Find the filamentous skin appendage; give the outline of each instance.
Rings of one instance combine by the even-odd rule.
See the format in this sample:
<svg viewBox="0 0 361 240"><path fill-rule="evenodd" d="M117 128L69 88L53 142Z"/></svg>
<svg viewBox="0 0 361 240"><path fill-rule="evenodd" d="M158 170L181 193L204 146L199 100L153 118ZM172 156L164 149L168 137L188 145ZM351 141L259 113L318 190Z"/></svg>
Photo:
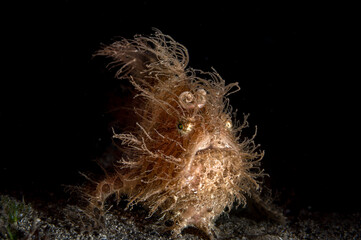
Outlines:
<svg viewBox="0 0 361 240"><path fill-rule="evenodd" d="M216 71L205 72L187 67L188 61L188 53L185 47L157 30L154 34L148 37L137 35L132 40L122 39L104 47L95 54L112 58L110 65L118 68L116 78L129 80L135 91L133 107L129 113L134 115L134 126L126 132L114 132L113 136L118 142L122 156L114 166L114 173L106 175L102 181L97 182L96 187L85 192L89 204L89 211L104 211L104 204L109 196L114 195L118 198L125 195L128 200L128 207L140 203L149 209L149 215L156 214L174 224L168 228L176 235L188 226L193 226L202 230L212 238L216 236L215 220L226 209L231 209L234 201L243 207L246 203L246 197L259 199L263 172L259 167L263 154L254 143L253 138L241 137L242 129L247 126L246 115L242 124L236 121L227 95L239 90L238 83L226 84Z"/></svg>

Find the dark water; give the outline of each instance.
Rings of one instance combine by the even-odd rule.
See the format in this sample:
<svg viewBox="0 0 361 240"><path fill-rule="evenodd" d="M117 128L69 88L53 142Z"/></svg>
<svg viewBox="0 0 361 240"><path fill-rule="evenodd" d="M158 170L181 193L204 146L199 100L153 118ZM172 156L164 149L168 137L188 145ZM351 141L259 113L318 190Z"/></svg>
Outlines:
<svg viewBox="0 0 361 240"><path fill-rule="evenodd" d="M119 84L105 68L105 59L92 58L92 54L100 47L100 43L110 43L113 37L120 36L130 38L135 34L150 34L154 26L188 47L190 55L190 67L209 70L213 67L229 82L240 81L241 91L231 97L231 103L240 112L250 113L251 137L254 126L258 125L258 136L256 140L266 151L264 166L270 175L270 185L279 196L279 204L285 208L297 213L300 209L310 207L328 212L360 210L359 202L357 169L356 126L355 87L348 76L353 66L347 63L350 33L341 20L348 14L331 6L312 6L260 4L231 5L220 3L195 4L185 3L170 6L159 6L147 1L122 3L118 1L86 2L63 1L47 6L13 6L15 21L11 21L4 29L5 72L10 72L2 78L1 89L0 128L2 141L1 146L1 191L14 193L47 195L51 191L62 193L62 184L75 184L82 181L78 171L100 171L92 160L100 156L111 142L107 115L105 111L108 93Z"/></svg>

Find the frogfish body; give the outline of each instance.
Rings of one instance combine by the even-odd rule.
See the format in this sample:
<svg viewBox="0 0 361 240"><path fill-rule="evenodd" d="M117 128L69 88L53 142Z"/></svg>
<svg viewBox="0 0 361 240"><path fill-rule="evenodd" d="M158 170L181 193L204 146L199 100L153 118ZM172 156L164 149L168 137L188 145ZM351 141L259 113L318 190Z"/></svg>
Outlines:
<svg viewBox="0 0 361 240"><path fill-rule="evenodd" d="M238 83L226 84L216 71L205 72L187 67L188 61L188 53L186 48L158 30L148 37L138 35L132 40L122 39L104 47L95 54L112 58L111 67L119 67L116 78L129 80L135 91L133 107L130 112L134 117L134 127L124 132L114 132L113 136L122 152L122 157L114 166L114 173L108 174L87 194L90 208L102 211L107 198L112 195L128 197L128 206L140 203L149 209L149 215L156 213L162 218L169 220L173 224L170 228L174 234L180 234L182 230L188 226L193 226L202 230L211 236L216 235L215 220L226 209L231 209L234 201L243 206L246 204L246 196L259 198L261 179L263 172L259 166L263 154L254 143L253 138L246 138L241 135L241 130L248 125L245 117L243 125L236 121L227 97L231 93L239 90Z"/></svg>

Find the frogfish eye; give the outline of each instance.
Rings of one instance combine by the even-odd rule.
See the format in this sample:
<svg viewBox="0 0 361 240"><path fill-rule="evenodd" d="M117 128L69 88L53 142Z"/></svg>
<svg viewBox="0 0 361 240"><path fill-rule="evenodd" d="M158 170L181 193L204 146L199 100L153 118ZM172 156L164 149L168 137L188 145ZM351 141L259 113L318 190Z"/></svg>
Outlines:
<svg viewBox="0 0 361 240"><path fill-rule="evenodd" d="M232 123L229 119L227 122L226 120L225 127L228 129L232 128Z"/></svg>
<svg viewBox="0 0 361 240"><path fill-rule="evenodd" d="M184 123L185 122L178 122L177 127L177 129L182 135L187 134L191 131L192 131L194 125L192 123L188 122Z"/></svg>

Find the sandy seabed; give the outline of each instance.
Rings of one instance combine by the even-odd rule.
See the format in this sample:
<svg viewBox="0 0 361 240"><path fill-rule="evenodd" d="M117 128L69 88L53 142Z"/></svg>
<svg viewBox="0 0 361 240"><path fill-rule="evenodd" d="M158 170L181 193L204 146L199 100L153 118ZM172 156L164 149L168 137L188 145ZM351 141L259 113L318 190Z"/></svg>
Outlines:
<svg viewBox="0 0 361 240"><path fill-rule="evenodd" d="M155 239L169 239L171 234L161 231L165 228L153 218L146 219L146 209L138 208L129 211L110 209L104 217L102 227L96 224L82 213L78 206L68 205L63 206L54 204L48 205L46 210L36 209L31 206L8 196L1 196L0 219L0 239L10 239L9 230L16 237L12 239L95 239L99 240L114 239L142 239L146 240ZM269 221L257 221L241 216L241 211L233 211L228 215L221 215L216 224L219 230L218 239L240 239L244 240L285 239L361 239L361 214L357 212L349 214L343 213L324 213L307 210L302 210L297 217L290 218L286 224L282 225ZM177 239L207 239L206 235L194 228L186 228ZM15 213L17 217L17 222L10 222L9 217Z"/></svg>

